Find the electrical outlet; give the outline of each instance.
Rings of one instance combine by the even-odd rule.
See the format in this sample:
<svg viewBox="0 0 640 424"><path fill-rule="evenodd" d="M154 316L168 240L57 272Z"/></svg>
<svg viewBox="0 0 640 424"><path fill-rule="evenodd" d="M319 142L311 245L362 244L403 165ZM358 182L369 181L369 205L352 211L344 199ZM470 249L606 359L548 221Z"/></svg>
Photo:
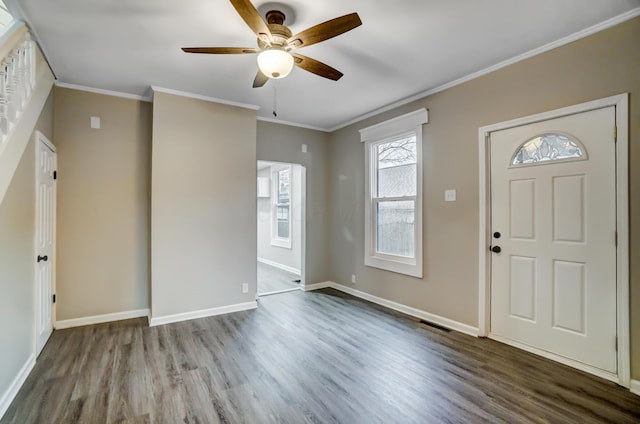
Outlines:
<svg viewBox="0 0 640 424"><path fill-rule="evenodd" d="M356 275L354 274L352 274L351 278L351 282L354 283L356 283Z"/></svg>
<svg viewBox="0 0 640 424"><path fill-rule="evenodd" d="M248 293L249 289L249 287L247 283L243 283L242 286L242 293Z"/></svg>
<svg viewBox="0 0 640 424"><path fill-rule="evenodd" d="M448 189L450 190L445 190L445 201L449 202L453 202L456 201L457 195L456 190L454 189Z"/></svg>
<svg viewBox="0 0 640 424"><path fill-rule="evenodd" d="M306 144L302 144L301 147L301 152L303 153L307 153L307 146Z"/></svg>

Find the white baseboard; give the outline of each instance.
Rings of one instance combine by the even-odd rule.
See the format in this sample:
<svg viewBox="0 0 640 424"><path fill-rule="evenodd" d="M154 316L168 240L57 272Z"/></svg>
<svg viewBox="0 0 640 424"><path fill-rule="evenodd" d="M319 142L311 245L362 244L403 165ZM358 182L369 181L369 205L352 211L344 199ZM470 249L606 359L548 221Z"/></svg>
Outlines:
<svg viewBox="0 0 640 424"><path fill-rule="evenodd" d="M267 259L261 258L257 258L257 261L264 264L290 272L299 276L301 275L301 270L278 263Z"/></svg>
<svg viewBox="0 0 640 424"><path fill-rule="evenodd" d="M56 322L54 327L57 329L63 329L76 327L97 324L142 317L147 317L149 314L149 309L143 309L141 310L136 310L100 315L79 318L57 321Z"/></svg>
<svg viewBox="0 0 640 424"><path fill-rule="evenodd" d="M307 292L308 291L320 290L321 289L333 287L335 283L330 282L326 281L328 282L323 282L311 284L307 284L302 286L303 291Z"/></svg>
<svg viewBox="0 0 640 424"><path fill-rule="evenodd" d="M196 311L157 317L151 317L149 322L150 326L156 326L200 318L208 317L253 309L257 308L257 302L254 301L249 302L225 306Z"/></svg>
<svg viewBox="0 0 640 424"><path fill-rule="evenodd" d="M630 391L635 394L639 396L640 396L640 380L631 380L630 385Z"/></svg>
<svg viewBox="0 0 640 424"><path fill-rule="evenodd" d="M0 397L0 420L6 412L35 365L36 360L35 353L32 353L27 360L8 388Z"/></svg>
<svg viewBox="0 0 640 424"><path fill-rule="evenodd" d="M333 282L324 282L305 286L304 291L316 290L329 287L351 295L414 317L436 324L446 328L476 337L478 336L478 328L443 317L415 308L372 295L368 293L361 291Z"/></svg>

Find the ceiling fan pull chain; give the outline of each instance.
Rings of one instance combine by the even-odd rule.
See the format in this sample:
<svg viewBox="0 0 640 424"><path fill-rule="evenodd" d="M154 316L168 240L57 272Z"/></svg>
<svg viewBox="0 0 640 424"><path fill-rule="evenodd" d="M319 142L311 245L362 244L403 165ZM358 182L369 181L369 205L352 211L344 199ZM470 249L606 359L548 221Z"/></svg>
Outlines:
<svg viewBox="0 0 640 424"><path fill-rule="evenodd" d="M277 117L277 82L276 80L272 81L274 82L273 87L274 87L273 104L273 112L272 112L274 117Z"/></svg>

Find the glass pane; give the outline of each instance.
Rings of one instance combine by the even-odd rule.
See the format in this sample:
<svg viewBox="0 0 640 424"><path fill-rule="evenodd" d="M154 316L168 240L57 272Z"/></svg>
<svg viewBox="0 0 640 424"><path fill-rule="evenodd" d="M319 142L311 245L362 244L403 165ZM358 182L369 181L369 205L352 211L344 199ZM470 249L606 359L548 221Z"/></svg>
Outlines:
<svg viewBox="0 0 640 424"><path fill-rule="evenodd" d="M522 145L513 157L511 165L520 165L537 163L541 162L572 159L577 160L586 159L583 149L578 142L565 135L559 134L543 134L527 141Z"/></svg>
<svg viewBox="0 0 640 424"><path fill-rule="evenodd" d="M289 217L289 206L287 205L281 206L283 205L278 205L277 208L277 219L280 220L284 220L288 221Z"/></svg>
<svg viewBox="0 0 640 424"><path fill-rule="evenodd" d="M414 201L381 201L377 203L377 220L376 224L377 236L376 243L377 241L376 251L380 253L408 257L414 257L414 231L415 205Z"/></svg>
<svg viewBox="0 0 640 424"><path fill-rule="evenodd" d="M278 220L277 225L277 233L278 231L277 237L281 239L288 239L289 237L289 224L288 220L284 221Z"/></svg>
<svg viewBox="0 0 640 424"><path fill-rule="evenodd" d="M277 196L278 198L277 203L289 203L290 193L290 173L288 169L284 170L278 171L278 192Z"/></svg>
<svg viewBox="0 0 640 424"><path fill-rule="evenodd" d="M417 150L415 134L389 142L379 144L376 146L377 152L377 188L376 197L390 197L415 196L417 183L416 176Z"/></svg>
<svg viewBox="0 0 640 424"><path fill-rule="evenodd" d="M290 209L288 205L277 205L277 238L284 239L289 239L289 215Z"/></svg>

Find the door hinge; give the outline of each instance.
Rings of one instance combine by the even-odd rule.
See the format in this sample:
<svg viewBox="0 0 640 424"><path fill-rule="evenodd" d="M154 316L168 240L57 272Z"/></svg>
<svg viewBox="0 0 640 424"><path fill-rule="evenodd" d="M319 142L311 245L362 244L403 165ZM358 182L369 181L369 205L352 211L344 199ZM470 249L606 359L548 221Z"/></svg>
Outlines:
<svg viewBox="0 0 640 424"><path fill-rule="evenodd" d="M56 301L56 294L53 294L52 299L52 303L54 303L55 305Z"/></svg>
<svg viewBox="0 0 640 424"><path fill-rule="evenodd" d="M57 180L57 170L55 171L53 171L53 179L56 180Z"/></svg>
<svg viewBox="0 0 640 424"><path fill-rule="evenodd" d="M618 352L618 337L616 336L614 341L615 345L615 351Z"/></svg>
<svg viewBox="0 0 640 424"><path fill-rule="evenodd" d="M613 130L614 136L614 143L618 142L617 141L617 126L614 126L614 132Z"/></svg>
<svg viewBox="0 0 640 424"><path fill-rule="evenodd" d="M616 230L615 235L615 247L618 247L618 233Z"/></svg>

